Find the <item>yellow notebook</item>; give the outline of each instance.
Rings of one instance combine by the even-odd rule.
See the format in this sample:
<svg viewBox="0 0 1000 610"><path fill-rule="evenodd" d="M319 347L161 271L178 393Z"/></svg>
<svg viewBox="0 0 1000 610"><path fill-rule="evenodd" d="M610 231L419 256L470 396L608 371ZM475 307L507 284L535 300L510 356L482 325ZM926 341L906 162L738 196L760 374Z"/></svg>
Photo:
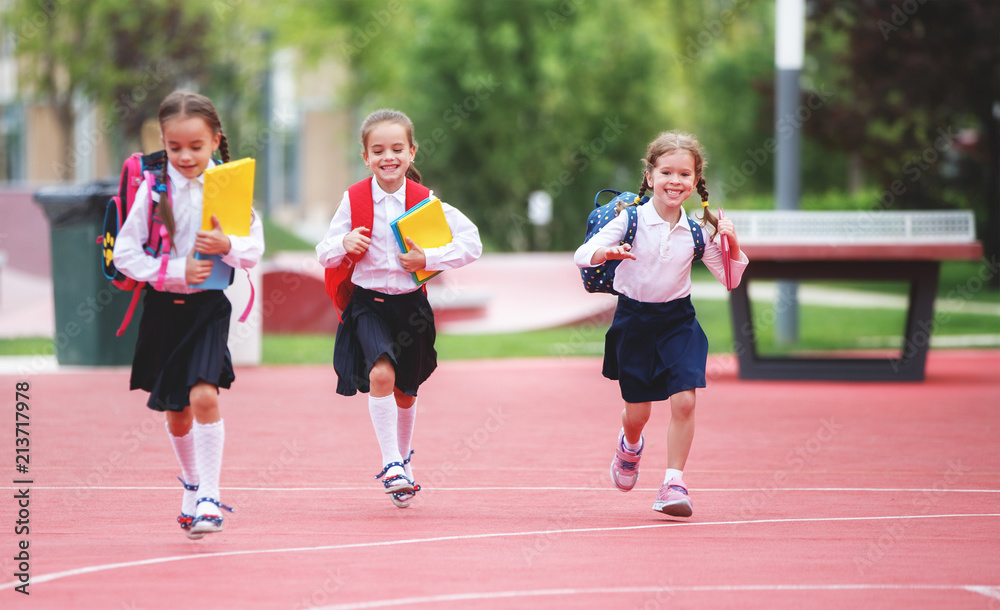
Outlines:
<svg viewBox="0 0 1000 610"><path fill-rule="evenodd" d="M205 169L204 176L202 230L208 231L212 229L211 216L216 215L226 235L249 236L250 232L254 182L255 162L254 158L246 158Z"/></svg>
<svg viewBox="0 0 1000 610"><path fill-rule="evenodd" d="M428 197L389 224L403 253L410 251L405 241L407 237L422 249L438 247L448 244L452 241L452 234L445 217L441 201L435 197ZM422 285L441 271L420 270L412 274L417 285Z"/></svg>

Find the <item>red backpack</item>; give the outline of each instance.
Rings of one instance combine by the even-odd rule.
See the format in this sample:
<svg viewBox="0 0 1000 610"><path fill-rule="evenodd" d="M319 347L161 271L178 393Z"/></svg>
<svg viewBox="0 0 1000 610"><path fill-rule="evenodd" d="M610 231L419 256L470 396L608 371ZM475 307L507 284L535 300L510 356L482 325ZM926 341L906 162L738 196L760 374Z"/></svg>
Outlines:
<svg viewBox="0 0 1000 610"><path fill-rule="evenodd" d="M122 323L116 334L121 337L129 324L146 282L139 282L122 274L114 265L113 252L116 239L132 208L139 188L145 178L148 194L150 223L145 251L152 256L162 256L160 271L156 287L162 289L171 247L169 235L153 196L155 190L162 197L170 197L168 186L159 182L166 159L165 150L147 155L136 151L124 161L117 194L110 199L106 208L103 233L97 239L96 243L102 245L102 263L104 275L119 289L133 291L132 298Z"/></svg>
<svg viewBox="0 0 1000 610"><path fill-rule="evenodd" d="M342 313L349 303L355 287L351 280L355 265L364 254L355 258L348 254L337 268L325 268L325 285L327 293L333 301L339 321L343 322ZM369 177L351 186L348 190L348 194L351 207L351 230L362 226L372 230L374 206L371 188L371 182L373 178ZM425 199L430 195L430 190L409 178L406 182L405 209L408 210Z"/></svg>

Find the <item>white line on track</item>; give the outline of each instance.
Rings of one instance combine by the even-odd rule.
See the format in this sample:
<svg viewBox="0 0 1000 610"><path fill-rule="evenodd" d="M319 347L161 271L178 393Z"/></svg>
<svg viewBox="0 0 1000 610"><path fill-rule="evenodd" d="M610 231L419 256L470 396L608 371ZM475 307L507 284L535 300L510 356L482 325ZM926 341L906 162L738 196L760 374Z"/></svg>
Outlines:
<svg viewBox="0 0 1000 610"><path fill-rule="evenodd" d="M752 488L695 488L697 492L721 493L732 492L740 493L765 491L772 492L871 492L916 493L930 492L939 493L971 493L1000 494L1000 489L950 489L923 487L925 488L860 488L838 487L782 488L776 487L763 486ZM441 487L427 488L436 491L461 492L499 491L547 491L608 492L621 493L616 488L610 487L593 488L577 487L532 486L490 486L486 487ZM312 487L222 487L222 491L291 492L314 492L359 491L379 489L372 486ZM178 486L32 486L31 490L113 490L136 491L177 491ZM656 492L658 488L637 488L633 491ZM0 486L4 490L16 490L17 486Z"/></svg>
<svg viewBox="0 0 1000 610"><path fill-rule="evenodd" d="M357 610L419 604L465 601L474 601L549 596L594 595L609 595L636 593L648 593L669 597L680 592L761 592L816 591L857 591L880 590L919 591L925 590L966 591L1000 599L996 592L996 587L976 585L836 584L821 585L715 585L693 586L626 587L545 589L539 590L483 592L390 599L315 607L311 610Z"/></svg>
<svg viewBox="0 0 1000 610"><path fill-rule="evenodd" d="M904 515L892 516L770 519L710 522L673 522L632 526L598 527L554 530L539 530L519 532L502 532L434 537L321 546L247 550L173 556L92 566L32 577L31 584L39 584L65 578L104 571L165 563L221 557L338 550L385 547L414 544L483 539L602 532L647 530L671 527L683 527L762 524L905 520L935 519L986 518L1000 517L1000 513L976 514ZM0 590L13 588L20 583L16 580L0 584Z"/></svg>

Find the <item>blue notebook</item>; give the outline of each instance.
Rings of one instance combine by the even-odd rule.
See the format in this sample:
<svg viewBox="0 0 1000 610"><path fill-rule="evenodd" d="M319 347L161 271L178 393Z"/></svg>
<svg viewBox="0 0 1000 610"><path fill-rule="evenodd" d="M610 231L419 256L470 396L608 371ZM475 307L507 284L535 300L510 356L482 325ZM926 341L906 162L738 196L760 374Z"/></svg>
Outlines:
<svg viewBox="0 0 1000 610"><path fill-rule="evenodd" d="M208 255L196 252L194 257L200 260L209 259L213 260L213 265L211 273L204 282L197 284L188 284L191 289L215 290L224 290L232 283L234 274L234 269L230 266L222 261L222 254Z"/></svg>

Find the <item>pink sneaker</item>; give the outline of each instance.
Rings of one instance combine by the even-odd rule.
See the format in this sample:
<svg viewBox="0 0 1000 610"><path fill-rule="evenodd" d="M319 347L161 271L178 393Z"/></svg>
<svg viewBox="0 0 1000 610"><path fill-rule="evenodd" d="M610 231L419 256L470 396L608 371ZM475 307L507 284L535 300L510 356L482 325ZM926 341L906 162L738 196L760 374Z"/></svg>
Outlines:
<svg viewBox="0 0 1000 610"><path fill-rule="evenodd" d="M653 510L672 516L679 517L690 517L693 513L693 507L686 486L680 478L675 477L661 486L653 506Z"/></svg>
<svg viewBox="0 0 1000 610"><path fill-rule="evenodd" d="M620 431L617 447L616 455L611 465L610 473L613 482L618 489L624 492L631 490L635 485L637 481L639 473L639 463L644 445L642 437L640 437L640 447L638 451L633 452L625 448L624 443L624 430Z"/></svg>

